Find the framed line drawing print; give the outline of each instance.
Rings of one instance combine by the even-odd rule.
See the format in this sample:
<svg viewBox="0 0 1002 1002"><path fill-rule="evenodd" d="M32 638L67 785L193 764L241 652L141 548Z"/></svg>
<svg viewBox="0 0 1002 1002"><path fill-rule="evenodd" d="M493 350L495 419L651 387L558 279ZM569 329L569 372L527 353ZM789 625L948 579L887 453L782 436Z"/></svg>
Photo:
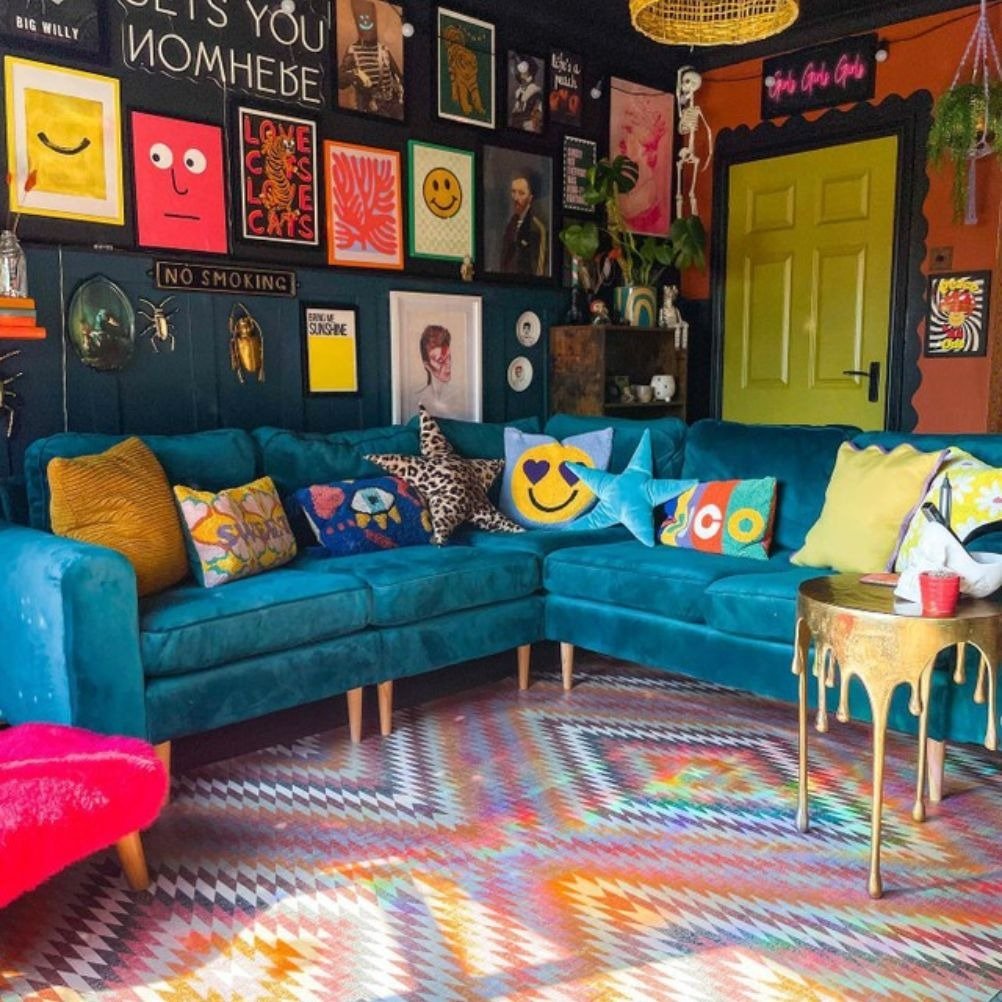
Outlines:
<svg viewBox="0 0 1002 1002"><path fill-rule="evenodd" d="M475 225L474 152L438 146L410 139L408 143L409 203L409 248L411 256L461 262L467 256L474 257Z"/></svg>
<svg viewBox="0 0 1002 1002"><path fill-rule="evenodd" d="M309 395L358 392L357 346L356 342L357 312L354 307L314 304L303 304L303 358L304 390Z"/></svg>
<svg viewBox="0 0 1002 1002"><path fill-rule="evenodd" d="M495 25L442 7L437 12L437 112L439 117L491 129L495 128Z"/></svg>
<svg viewBox="0 0 1002 1002"><path fill-rule="evenodd" d="M924 354L928 357L969 357L986 355L991 271L971 271L935 274L929 277L929 285Z"/></svg>
<svg viewBox="0 0 1002 1002"><path fill-rule="evenodd" d="M482 302L479 296L446 295L390 291L391 375L392 421L401 424L417 413L419 404L424 404L433 416L480 421L482 410L481 342L482 336Z"/></svg>
<svg viewBox="0 0 1002 1002"><path fill-rule="evenodd" d="M328 140L324 144L328 263L337 265L401 270L404 266L400 163L400 155L397 151L377 149Z"/></svg>
<svg viewBox="0 0 1002 1002"><path fill-rule="evenodd" d="M5 100L10 212L116 225L124 224L119 80L110 77L14 57L5 56ZM34 185L28 184L29 173L35 173Z"/></svg>

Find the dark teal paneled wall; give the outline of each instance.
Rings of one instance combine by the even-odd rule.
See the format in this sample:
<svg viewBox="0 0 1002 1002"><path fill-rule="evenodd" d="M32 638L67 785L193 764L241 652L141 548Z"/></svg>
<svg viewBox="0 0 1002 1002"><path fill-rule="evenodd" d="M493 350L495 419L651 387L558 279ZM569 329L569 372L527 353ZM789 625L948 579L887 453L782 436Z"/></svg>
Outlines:
<svg viewBox="0 0 1002 1002"><path fill-rule="evenodd" d="M178 433L223 426L254 427L266 424L320 431L390 423L389 290L430 291L483 297L483 420L504 421L545 411L545 336L532 348L524 348L515 338L516 319L524 309L536 310L545 328L561 319L567 305L567 291L552 287L450 282L399 275L354 274L344 270L298 268L299 299L183 293L175 298L176 351L154 352L147 337L138 340L132 364L120 373L99 372L82 364L62 334L61 308L78 282L100 272L120 285L136 308L140 296L158 302L171 293L155 290L148 273L154 258L141 254L29 247L29 280L48 339L36 342L0 341L0 353L20 347L22 355L4 364L5 372L23 370L15 436L0 453L0 475L20 471L24 448L34 438L67 428L84 431ZM303 392L300 301L356 305L358 312L357 345L361 393L306 397ZM243 302L263 327L266 341L266 381L240 383L230 368L227 321L234 302ZM531 386L520 394L507 386L507 363L520 353L530 358L536 374Z"/></svg>

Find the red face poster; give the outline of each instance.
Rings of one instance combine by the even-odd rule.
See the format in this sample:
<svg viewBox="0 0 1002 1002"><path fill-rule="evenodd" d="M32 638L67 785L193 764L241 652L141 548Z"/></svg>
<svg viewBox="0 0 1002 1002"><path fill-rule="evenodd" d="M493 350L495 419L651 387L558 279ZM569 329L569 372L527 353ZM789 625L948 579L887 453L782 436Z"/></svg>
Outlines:
<svg viewBox="0 0 1002 1002"><path fill-rule="evenodd" d="M240 107L238 111L239 143L239 177L241 192L241 232L244 239L314 246L318 244L317 209L316 125L311 121Z"/></svg>
<svg viewBox="0 0 1002 1002"><path fill-rule="evenodd" d="M131 118L136 213L139 245L217 253L227 253L227 238L222 130L216 126L134 111Z"/></svg>

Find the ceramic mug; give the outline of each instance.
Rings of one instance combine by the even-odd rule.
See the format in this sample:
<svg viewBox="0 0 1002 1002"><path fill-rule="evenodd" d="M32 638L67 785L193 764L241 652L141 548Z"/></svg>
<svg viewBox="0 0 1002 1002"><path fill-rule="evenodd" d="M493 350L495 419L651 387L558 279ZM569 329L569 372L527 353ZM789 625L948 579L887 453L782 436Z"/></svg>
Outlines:
<svg viewBox="0 0 1002 1002"><path fill-rule="evenodd" d="M960 576L956 573L944 571L935 571L919 573L919 583L923 616L937 618L951 617L955 614L959 597Z"/></svg>
<svg viewBox="0 0 1002 1002"><path fill-rule="evenodd" d="M632 386L633 395L638 402L645 403L651 402L653 398L653 390L652 386L643 384L637 384Z"/></svg>
<svg viewBox="0 0 1002 1002"><path fill-rule="evenodd" d="M674 395L676 390L676 381L674 376L670 374L658 374L652 377L651 386L654 398L661 401L670 401Z"/></svg>

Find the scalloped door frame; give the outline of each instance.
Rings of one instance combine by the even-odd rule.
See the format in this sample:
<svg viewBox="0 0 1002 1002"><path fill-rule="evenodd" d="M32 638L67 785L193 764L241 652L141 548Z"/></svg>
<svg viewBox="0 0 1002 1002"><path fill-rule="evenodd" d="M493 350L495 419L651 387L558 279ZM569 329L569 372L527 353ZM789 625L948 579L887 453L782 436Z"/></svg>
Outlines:
<svg viewBox="0 0 1002 1002"><path fill-rule="evenodd" d="M893 94L878 105L862 103L845 110L834 109L812 120L793 115L781 125L766 121L753 128L745 126L720 132L715 156L712 249L712 349L711 398L714 413L719 417L722 407L724 303L730 168L736 164L885 136L898 137L897 185L890 312L890 340L887 365L885 425L888 430L912 431L918 419L911 401L920 383L920 326L924 319L925 278L922 269L927 228L923 207L928 188L925 151L931 120L932 96L925 89L905 98Z"/></svg>

